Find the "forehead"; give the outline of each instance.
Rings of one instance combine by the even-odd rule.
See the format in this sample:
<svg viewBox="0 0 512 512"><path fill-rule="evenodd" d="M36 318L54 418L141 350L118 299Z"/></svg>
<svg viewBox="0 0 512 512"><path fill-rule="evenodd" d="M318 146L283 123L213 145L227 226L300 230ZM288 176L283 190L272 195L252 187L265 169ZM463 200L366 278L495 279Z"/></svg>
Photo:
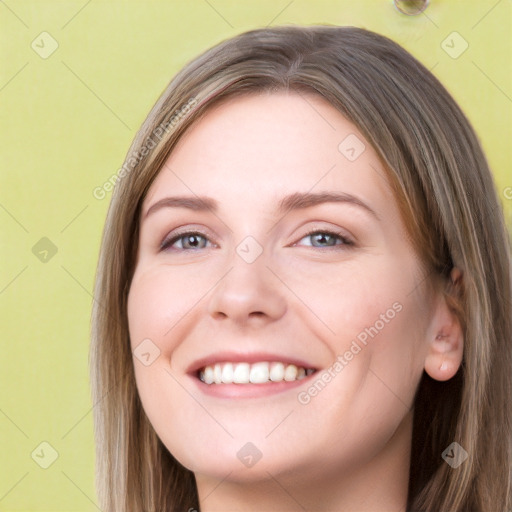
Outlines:
<svg viewBox="0 0 512 512"><path fill-rule="evenodd" d="M323 98L317 95L280 92L269 94L254 94L231 99L213 108L191 126L177 144L147 194L145 206L168 195L206 195L217 198L218 203L260 210L263 205L273 208L280 197L296 192L336 191L350 193L375 206L376 211L394 202L383 166L374 149L355 126Z"/></svg>

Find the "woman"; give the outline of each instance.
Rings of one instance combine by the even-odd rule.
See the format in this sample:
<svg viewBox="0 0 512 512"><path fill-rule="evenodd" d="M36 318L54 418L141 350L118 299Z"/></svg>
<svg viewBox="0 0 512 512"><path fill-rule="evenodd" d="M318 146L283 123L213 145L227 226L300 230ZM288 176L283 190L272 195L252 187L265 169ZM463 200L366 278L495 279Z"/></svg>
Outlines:
<svg viewBox="0 0 512 512"><path fill-rule="evenodd" d="M118 179L106 221L96 281L91 354L100 506L107 511L219 510L500 511L511 507L511 280L509 243L492 177L475 134L461 110L435 77L402 48L387 38L357 27L275 27L248 32L217 45L186 66L170 83L137 134Z"/></svg>

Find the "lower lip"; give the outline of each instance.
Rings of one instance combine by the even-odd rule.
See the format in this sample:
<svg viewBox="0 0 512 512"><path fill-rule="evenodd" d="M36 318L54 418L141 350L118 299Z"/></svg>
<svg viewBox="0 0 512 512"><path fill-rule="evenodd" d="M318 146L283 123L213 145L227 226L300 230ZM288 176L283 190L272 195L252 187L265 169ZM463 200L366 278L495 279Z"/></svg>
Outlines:
<svg viewBox="0 0 512 512"><path fill-rule="evenodd" d="M299 380L274 382L270 381L266 383L260 384L206 384L195 376L191 376L199 390L203 393L211 396L219 398L240 399L265 397L291 390L310 381L312 377L316 375L317 371Z"/></svg>

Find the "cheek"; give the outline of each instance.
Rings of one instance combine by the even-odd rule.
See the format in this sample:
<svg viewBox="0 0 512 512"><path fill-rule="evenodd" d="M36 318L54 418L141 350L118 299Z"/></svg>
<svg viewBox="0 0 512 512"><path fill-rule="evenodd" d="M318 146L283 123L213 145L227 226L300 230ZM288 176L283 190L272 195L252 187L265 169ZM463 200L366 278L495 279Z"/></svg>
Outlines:
<svg viewBox="0 0 512 512"><path fill-rule="evenodd" d="M186 270L173 270L155 267L155 268L135 273L130 289L127 308L130 337L132 350L145 339L149 339L157 345L162 355L169 357L175 347L172 340L176 338L172 333L179 330L179 324L209 288L190 272Z"/></svg>
<svg viewBox="0 0 512 512"><path fill-rule="evenodd" d="M333 359L331 392L326 393L331 401L336 396L345 396L348 386L360 401L351 407L360 408L361 417L366 417L370 408L382 415L387 407L393 413L406 411L412 400L413 394L422 372L424 360L424 335L428 318L426 299L419 284L422 276L414 255L409 254L399 257L387 256L376 259L368 258L340 265L335 271L326 271L318 266L302 271L300 280L291 273L285 277L298 297L303 297L308 306L308 314L319 327L316 334L328 345Z"/></svg>
<svg viewBox="0 0 512 512"><path fill-rule="evenodd" d="M332 264L313 264L308 261L283 266L280 270L280 276L293 292L294 298L285 289L281 292L290 298L289 303L294 310L293 304L303 309L309 324L318 326L317 334L320 339L329 340L329 345L336 351L343 350L348 342L356 338L363 343L379 338L387 338L387 345L398 343L417 322L425 313L422 309L423 298L412 292L421 278L415 258L408 254L398 257L393 254L376 256L372 254Z"/></svg>
<svg viewBox="0 0 512 512"><path fill-rule="evenodd" d="M339 335L331 338L331 346L338 364L332 367L334 371L333 385L324 398L326 408L330 399L340 401L337 397L350 396L350 403L333 413L333 423L342 422L346 411L350 410L353 418L357 418L356 422L347 425L351 436L377 436L379 428L391 432L399 419L411 409L416 388L423 372L426 322L427 317L424 299L418 290L411 293L416 283L415 274L411 272L409 280L406 272L401 272L401 278L389 267L389 272L373 279L369 276L355 288L356 292L350 296L338 297L337 303L341 308L336 326Z"/></svg>
<svg viewBox="0 0 512 512"><path fill-rule="evenodd" d="M137 390L145 413L157 434L174 453L176 447L172 440L178 439L189 447L194 440L187 438L187 432L193 437L193 429L189 426L197 424L197 410L187 402L191 399L185 392L170 364L170 360L183 335L183 330L187 324L187 313L190 313L191 307L198 299L197 295L202 291L193 286L186 286L187 279L178 277L178 272L155 267L136 271L130 287L127 308L131 348L134 354L133 360ZM179 410L179 421L175 415ZM182 269L181 275L186 274ZM150 354L146 359L145 354Z"/></svg>

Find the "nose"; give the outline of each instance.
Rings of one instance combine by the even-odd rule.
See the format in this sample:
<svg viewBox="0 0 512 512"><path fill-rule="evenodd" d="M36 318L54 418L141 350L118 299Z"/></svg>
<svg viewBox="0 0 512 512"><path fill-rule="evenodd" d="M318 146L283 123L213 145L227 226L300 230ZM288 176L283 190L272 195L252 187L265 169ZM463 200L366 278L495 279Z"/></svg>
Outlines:
<svg viewBox="0 0 512 512"><path fill-rule="evenodd" d="M230 320L234 323L241 325L262 325L277 320L283 316L286 310L287 306L282 283L266 265L266 260L263 253L255 262L247 263L235 253L229 264L229 270L215 287L210 295L208 311L211 316L216 319Z"/></svg>

